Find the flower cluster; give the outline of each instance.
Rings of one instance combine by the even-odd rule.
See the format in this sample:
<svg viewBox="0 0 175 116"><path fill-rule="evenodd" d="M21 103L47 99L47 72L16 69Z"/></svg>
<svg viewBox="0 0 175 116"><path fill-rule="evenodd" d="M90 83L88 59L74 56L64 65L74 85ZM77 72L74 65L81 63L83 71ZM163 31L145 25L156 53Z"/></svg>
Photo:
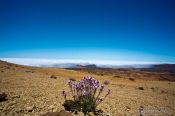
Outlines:
<svg viewBox="0 0 175 116"><path fill-rule="evenodd" d="M85 113L91 111L95 111L96 108L111 92L110 88L103 99L99 97L101 96L100 95L104 90L105 89L104 85L100 85L99 81L93 78L88 76L89 77L85 77L79 81L74 83L74 82L70 80L69 79L67 83L71 91L73 97L74 103L72 110L73 111L83 111ZM67 95L65 91L63 89L62 94L62 96L64 96L66 100L66 95Z"/></svg>

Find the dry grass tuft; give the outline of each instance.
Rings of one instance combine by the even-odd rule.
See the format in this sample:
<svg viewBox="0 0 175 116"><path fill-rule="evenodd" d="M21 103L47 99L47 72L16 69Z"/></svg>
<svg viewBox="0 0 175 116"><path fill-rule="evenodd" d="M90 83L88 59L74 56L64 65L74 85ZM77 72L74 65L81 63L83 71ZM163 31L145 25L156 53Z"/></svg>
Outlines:
<svg viewBox="0 0 175 116"><path fill-rule="evenodd" d="M129 80L133 81L137 80L135 79L130 77Z"/></svg>
<svg viewBox="0 0 175 116"><path fill-rule="evenodd" d="M144 88L142 87L138 87L139 90L144 90Z"/></svg>
<svg viewBox="0 0 175 116"><path fill-rule="evenodd" d="M69 78L69 80L73 81L77 81L76 80L75 78Z"/></svg>
<svg viewBox="0 0 175 116"><path fill-rule="evenodd" d="M50 77L50 78L54 79L58 79L57 78L56 76L52 74Z"/></svg>

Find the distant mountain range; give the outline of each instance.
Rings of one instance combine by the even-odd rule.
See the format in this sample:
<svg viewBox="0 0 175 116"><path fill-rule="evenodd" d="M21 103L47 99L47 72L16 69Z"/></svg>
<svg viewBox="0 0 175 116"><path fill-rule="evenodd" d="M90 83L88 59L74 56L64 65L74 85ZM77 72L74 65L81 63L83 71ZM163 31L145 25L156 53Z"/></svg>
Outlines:
<svg viewBox="0 0 175 116"><path fill-rule="evenodd" d="M151 72L152 71L153 72L157 71L155 72L168 72L175 73L175 64L157 64L155 65L151 65L151 67L149 68L142 68L139 70L145 70Z"/></svg>
<svg viewBox="0 0 175 116"><path fill-rule="evenodd" d="M6 61L12 63L23 65L31 66L42 67L50 67L67 68L111 68L115 69L122 68L135 68L147 70L164 70L162 71L169 70L174 71L175 69L175 64L163 64L147 62L146 63L140 62L129 62L128 64L124 62L123 63L123 64L119 62L119 64L115 62L114 64L110 62L109 64L105 62L89 62L85 61L71 60L56 60L40 59L36 59L18 58L0 58L0 60Z"/></svg>

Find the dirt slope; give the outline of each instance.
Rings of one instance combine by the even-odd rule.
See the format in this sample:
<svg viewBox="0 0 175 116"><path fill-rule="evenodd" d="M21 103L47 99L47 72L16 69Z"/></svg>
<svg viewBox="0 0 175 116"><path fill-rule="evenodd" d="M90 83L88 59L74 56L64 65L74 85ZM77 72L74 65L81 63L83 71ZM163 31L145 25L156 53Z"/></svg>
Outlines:
<svg viewBox="0 0 175 116"><path fill-rule="evenodd" d="M7 100L0 103L0 116L38 116L44 114L48 112L54 112L59 111L65 108L61 105L65 100L59 95L62 89L69 91L66 81L71 77L77 80L87 75L91 75L102 82L102 84L104 80L109 80L110 84L106 86L106 90L111 87L112 93L97 109L102 109L105 113L109 112L113 116L118 116L122 115L131 116L131 115L135 116L139 115L139 107L142 106L144 107L145 115L150 116L158 115L161 116L168 116L175 115L175 82L155 80L149 80L137 79L136 77L134 81L127 78L119 78L107 75L102 76L86 72L77 71L55 68L42 68L22 66L0 61L0 93L6 92L7 96ZM57 78L56 80L49 77L54 74ZM82 115L80 112L78 115Z"/></svg>

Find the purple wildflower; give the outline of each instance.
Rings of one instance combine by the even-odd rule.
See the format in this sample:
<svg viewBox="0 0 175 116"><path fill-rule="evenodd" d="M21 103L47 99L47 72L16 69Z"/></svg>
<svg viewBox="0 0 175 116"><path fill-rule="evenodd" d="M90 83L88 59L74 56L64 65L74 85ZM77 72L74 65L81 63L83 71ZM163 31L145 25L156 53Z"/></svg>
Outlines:
<svg viewBox="0 0 175 116"><path fill-rule="evenodd" d="M87 96L88 94L89 93L85 90L83 90L82 94L83 92L83 96Z"/></svg>
<svg viewBox="0 0 175 116"><path fill-rule="evenodd" d="M93 108L95 107L105 100L105 99L111 92L111 91L109 88L104 98L102 100L100 97L101 94L104 90L104 85L100 85L99 81L92 77L88 76L86 77L85 77L77 82L73 82L72 80L68 80L67 83L69 85L72 95L73 99L79 101L83 102L82 103L82 106L79 107L84 108L84 104L88 104L87 103L92 105L91 102L93 102ZM61 95L65 97L65 101L67 95L66 91L63 90L61 94ZM106 80L107 81L104 81L105 86L106 84L110 82Z"/></svg>
<svg viewBox="0 0 175 116"><path fill-rule="evenodd" d="M61 93L61 95L65 97L66 99L67 94L65 90L64 89Z"/></svg>
<svg viewBox="0 0 175 116"><path fill-rule="evenodd" d="M100 90L101 93L104 89L104 85L101 85Z"/></svg>
<svg viewBox="0 0 175 116"><path fill-rule="evenodd" d="M72 85L72 81L69 79L67 82L70 87Z"/></svg>
<svg viewBox="0 0 175 116"><path fill-rule="evenodd" d="M99 87L97 85L93 85L92 88L94 90L95 90Z"/></svg>

